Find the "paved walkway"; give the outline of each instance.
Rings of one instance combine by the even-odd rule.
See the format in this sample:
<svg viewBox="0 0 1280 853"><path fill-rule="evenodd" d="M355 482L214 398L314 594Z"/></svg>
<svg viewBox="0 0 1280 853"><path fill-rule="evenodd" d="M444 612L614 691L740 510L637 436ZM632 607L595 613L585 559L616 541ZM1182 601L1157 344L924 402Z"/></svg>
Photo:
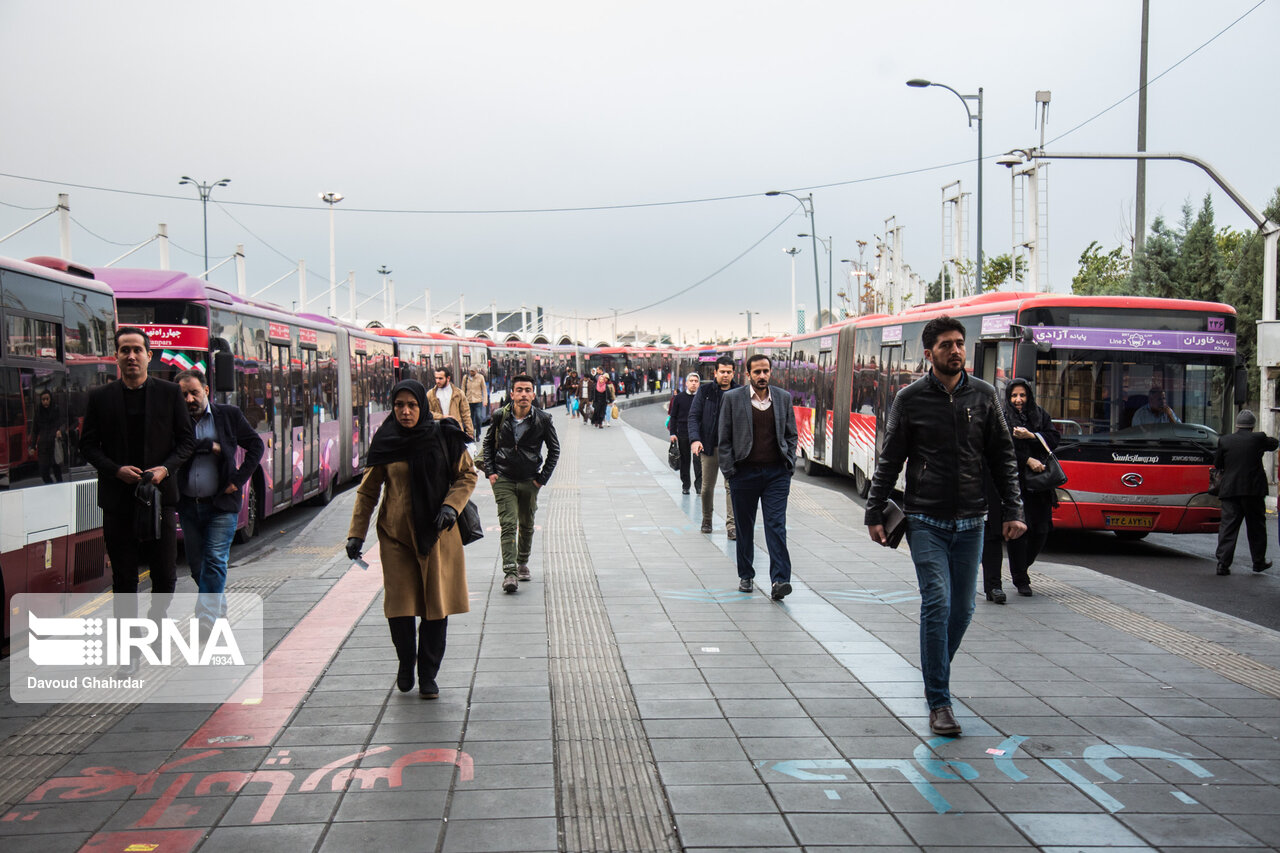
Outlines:
<svg viewBox="0 0 1280 853"><path fill-rule="evenodd" d="M1033 575L1036 594L1001 607L981 601L952 673L963 738L937 738L929 734L917 662L917 595L909 555L870 544L856 506L797 477L788 515L795 593L779 605L762 592L740 594L720 515L713 535L698 533L698 497L681 495L662 443L626 426L594 431L557 415L564 449L561 466L541 497L532 580L513 596L501 593L496 516L486 484L474 497L491 532L467 550L473 612L452 618L439 701L393 690L395 664L382 611L378 572L352 569L340 553L354 494L345 492L291 548L233 574L240 588L265 593L269 655L263 702L220 706L1 706L0 850L31 850L280 851L833 850L1264 850L1280 843L1280 635L1078 567L1043 563Z"/></svg>

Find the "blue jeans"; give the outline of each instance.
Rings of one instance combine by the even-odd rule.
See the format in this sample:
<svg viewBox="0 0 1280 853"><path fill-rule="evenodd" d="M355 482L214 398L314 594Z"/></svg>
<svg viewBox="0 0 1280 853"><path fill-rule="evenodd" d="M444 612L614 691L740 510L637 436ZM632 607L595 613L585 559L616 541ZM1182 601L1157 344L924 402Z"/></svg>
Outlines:
<svg viewBox="0 0 1280 853"><path fill-rule="evenodd" d="M982 550L984 530L982 526L963 531L945 530L908 518L907 539L916 571L921 595L920 633L921 661L926 697L930 711L952 705L949 687L950 665L970 622L974 610L977 579Z"/></svg>
<svg viewBox="0 0 1280 853"><path fill-rule="evenodd" d="M477 440L481 439L480 429L483 424L484 412L485 407L483 403L469 403L470 415Z"/></svg>
<svg viewBox="0 0 1280 853"><path fill-rule="evenodd" d="M225 588L230 549L238 521L238 512L221 512L206 501L202 502L183 496L180 500L178 511L191 576L196 583L198 592L197 617L207 624L226 615Z"/></svg>
<svg viewBox="0 0 1280 853"><path fill-rule="evenodd" d="M754 579L754 530L757 505L762 512L766 544L770 560L770 578L772 583L790 583L791 563L786 541L786 513L792 474L784 465L764 468L739 468L728 482L736 532L736 552L738 576L742 579Z"/></svg>

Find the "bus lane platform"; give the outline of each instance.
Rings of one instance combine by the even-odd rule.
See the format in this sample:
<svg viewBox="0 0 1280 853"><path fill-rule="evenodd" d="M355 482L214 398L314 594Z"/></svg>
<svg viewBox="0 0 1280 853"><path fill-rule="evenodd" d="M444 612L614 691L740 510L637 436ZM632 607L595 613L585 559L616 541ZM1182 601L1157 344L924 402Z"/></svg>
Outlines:
<svg viewBox="0 0 1280 853"><path fill-rule="evenodd" d="M343 492L299 536L256 561L232 568L230 589L259 592L265 599L264 695L218 705L0 705L0 850L18 851L400 851L1003 850L1271 850L1280 842L1280 634L1075 566L1040 562L1032 570L1033 595L999 607L980 600L951 675L963 737L937 737L929 733L918 662L918 598L910 555L870 543L857 505L796 475L787 518L794 593L777 603L762 589L740 594L719 491L713 534L700 534L700 497L682 495L663 443L621 423L594 431L556 411L562 461L539 500L531 580L503 594L496 511L484 480L474 494L487 535L466 549L472 612L451 618L437 701L398 691L372 536L366 572L341 555L354 494ZM758 527L756 576L767 579L767 559Z"/></svg>

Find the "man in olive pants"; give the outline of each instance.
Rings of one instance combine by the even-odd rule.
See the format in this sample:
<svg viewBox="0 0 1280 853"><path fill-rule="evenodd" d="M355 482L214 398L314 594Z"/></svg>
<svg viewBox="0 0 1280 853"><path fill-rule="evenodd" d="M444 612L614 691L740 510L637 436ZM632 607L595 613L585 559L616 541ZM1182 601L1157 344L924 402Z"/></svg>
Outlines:
<svg viewBox="0 0 1280 853"><path fill-rule="evenodd" d="M716 480L720 472L717 453L719 409L722 395L733 387L734 363L732 356L725 355L718 358L715 366L714 381L703 383L699 388L691 405L688 417L688 432L691 450L702 467L702 518L701 533L711 533ZM727 539L736 540L735 520L727 478L724 484Z"/></svg>
<svg viewBox="0 0 1280 853"><path fill-rule="evenodd" d="M535 393L534 379L521 373L512 379L511 402L494 414L483 440L483 456L496 503L501 531L500 538L504 576L502 587L505 593L517 593L520 581L532 580L528 564L531 554L538 492L550 478L559 458L559 443L551 415L532 406ZM545 443L548 456L544 465L541 450Z"/></svg>

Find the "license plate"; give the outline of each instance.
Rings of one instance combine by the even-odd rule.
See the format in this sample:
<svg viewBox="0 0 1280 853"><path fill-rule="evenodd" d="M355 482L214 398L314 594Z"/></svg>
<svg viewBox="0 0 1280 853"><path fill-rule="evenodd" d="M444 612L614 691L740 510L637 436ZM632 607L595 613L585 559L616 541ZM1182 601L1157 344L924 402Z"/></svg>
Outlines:
<svg viewBox="0 0 1280 853"><path fill-rule="evenodd" d="M1104 522L1107 527L1115 529L1150 529L1154 527L1155 516L1151 515L1125 514L1104 514Z"/></svg>

